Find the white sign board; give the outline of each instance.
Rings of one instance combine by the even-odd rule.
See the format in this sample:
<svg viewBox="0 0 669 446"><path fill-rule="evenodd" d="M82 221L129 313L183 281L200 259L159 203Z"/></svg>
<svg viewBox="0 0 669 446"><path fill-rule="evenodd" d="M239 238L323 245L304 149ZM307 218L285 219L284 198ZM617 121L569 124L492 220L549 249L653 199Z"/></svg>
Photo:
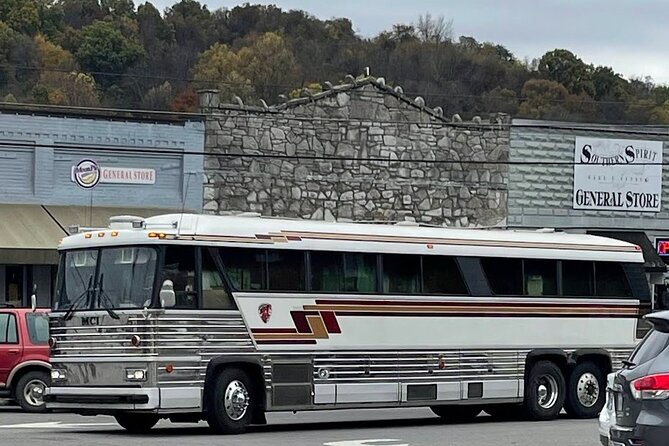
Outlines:
<svg viewBox="0 0 669 446"><path fill-rule="evenodd" d="M573 209L657 212L661 211L662 179L662 142L655 141L577 137L575 142L573 205Z"/></svg>
<svg viewBox="0 0 669 446"><path fill-rule="evenodd" d="M132 168L112 167L101 167L101 177L100 182L105 183L139 184L155 184L155 170L153 169Z"/></svg>
<svg viewBox="0 0 669 446"><path fill-rule="evenodd" d="M93 160L86 159L81 161L75 166L72 167L71 174L71 180L84 188L93 188L99 183L134 184L150 185L155 184L156 176L154 169L133 168L119 167L106 167L100 166Z"/></svg>

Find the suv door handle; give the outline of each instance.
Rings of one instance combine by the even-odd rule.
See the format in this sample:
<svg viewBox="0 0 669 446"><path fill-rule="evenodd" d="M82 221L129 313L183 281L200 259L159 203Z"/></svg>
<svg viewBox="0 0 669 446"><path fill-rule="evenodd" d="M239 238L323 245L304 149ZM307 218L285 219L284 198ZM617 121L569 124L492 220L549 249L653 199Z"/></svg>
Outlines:
<svg viewBox="0 0 669 446"><path fill-rule="evenodd" d="M14 355L19 353L21 351L18 349L9 349L8 352L9 354Z"/></svg>

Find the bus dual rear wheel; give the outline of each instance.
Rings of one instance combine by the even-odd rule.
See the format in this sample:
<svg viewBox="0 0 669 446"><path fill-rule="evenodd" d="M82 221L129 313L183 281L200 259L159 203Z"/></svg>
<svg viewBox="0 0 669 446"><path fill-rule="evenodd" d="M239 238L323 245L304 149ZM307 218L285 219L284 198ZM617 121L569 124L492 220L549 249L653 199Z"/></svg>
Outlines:
<svg viewBox="0 0 669 446"><path fill-rule="evenodd" d="M589 361L584 361L574 367L570 374L568 384L568 391L565 403L565 410L572 418L595 418L601 411L605 403L605 392L606 384L604 372L594 363Z"/></svg>
<svg viewBox="0 0 669 446"><path fill-rule="evenodd" d="M245 432L253 417L253 408L251 380L245 371L231 367L220 372L213 387L213 393L209 408L206 415L207 421L210 427L214 432L222 434L240 434Z"/></svg>
<svg viewBox="0 0 669 446"><path fill-rule="evenodd" d="M566 387L564 377L559 367L551 361L542 360L535 363L530 370L525 385L524 410L529 419L539 421L551 420L558 416L564 404L566 395Z"/></svg>

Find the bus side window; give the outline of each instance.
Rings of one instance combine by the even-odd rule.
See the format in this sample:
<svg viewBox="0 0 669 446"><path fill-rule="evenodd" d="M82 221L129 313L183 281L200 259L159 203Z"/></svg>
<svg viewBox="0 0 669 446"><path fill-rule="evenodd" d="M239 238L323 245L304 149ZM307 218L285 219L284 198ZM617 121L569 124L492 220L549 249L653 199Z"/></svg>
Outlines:
<svg viewBox="0 0 669 446"><path fill-rule="evenodd" d="M206 309L236 309L234 302L226 289L223 278L214 261L208 249L202 249L202 307Z"/></svg>
<svg viewBox="0 0 669 446"><path fill-rule="evenodd" d="M176 299L176 303L175 308L197 308L197 294L195 286L195 247L189 246L167 246L165 254L164 265L162 273L161 282L168 279L173 282Z"/></svg>

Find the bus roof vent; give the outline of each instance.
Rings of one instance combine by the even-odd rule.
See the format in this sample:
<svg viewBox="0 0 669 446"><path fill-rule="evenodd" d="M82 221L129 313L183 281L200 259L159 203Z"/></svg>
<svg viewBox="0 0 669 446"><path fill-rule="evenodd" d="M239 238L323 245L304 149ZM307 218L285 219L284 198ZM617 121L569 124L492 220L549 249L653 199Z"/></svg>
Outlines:
<svg viewBox="0 0 669 446"><path fill-rule="evenodd" d="M145 219L141 217L128 215L123 215L121 216L114 216L110 218L110 229L143 229L145 226Z"/></svg>
<svg viewBox="0 0 669 446"><path fill-rule="evenodd" d="M237 217L254 218L261 217L261 214L256 212L242 212L244 213L236 214Z"/></svg>

